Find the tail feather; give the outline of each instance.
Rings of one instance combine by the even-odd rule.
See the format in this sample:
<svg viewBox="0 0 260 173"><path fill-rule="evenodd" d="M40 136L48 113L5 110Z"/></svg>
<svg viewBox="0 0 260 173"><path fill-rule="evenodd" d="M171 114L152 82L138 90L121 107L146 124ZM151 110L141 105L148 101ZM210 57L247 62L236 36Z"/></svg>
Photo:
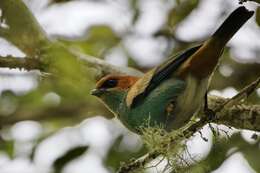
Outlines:
<svg viewBox="0 0 260 173"><path fill-rule="evenodd" d="M211 37L206 41L203 44L187 61L185 61L179 70L178 73L179 76L184 77L189 74L190 74L199 79L202 79L209 76L213 71L218 62L218 60L221 55L226 44L232 37L253 14L255 12L247 10L245 7L241 6L231 13L229 16Z"/></svg>
<svg viewBox="0 0 260 173"><path fill-rule="evenodd" d="M231 13L229 16L216 31L212 36L212 39L217 39L221 40L222 45L225 45L240 28L246 23L249 18L251 18L254 13L255 12L247 10L244 6L241 6Z"/></svg>

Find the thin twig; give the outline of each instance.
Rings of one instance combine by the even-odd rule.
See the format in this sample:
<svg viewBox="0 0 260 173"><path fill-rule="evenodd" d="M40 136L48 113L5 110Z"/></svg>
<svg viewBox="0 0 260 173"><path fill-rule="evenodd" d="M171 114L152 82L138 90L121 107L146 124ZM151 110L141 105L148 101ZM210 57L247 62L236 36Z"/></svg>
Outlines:
<svg viewBox="0 0 260 173"><path fill-rule="evenodd" d="M255 81L245 87L237 94L230 99L229 99L221 105L221 106L214 110L215 114L216 113L220 111L225 107L231 107L231 106L236 104L242 100L243 99L249 97L250 94L256 89L260 82L260 77L258 77Z"/></svg>
<svg viewBox="0 0 260 173"><path fill-rule="evenodd" d="M88 66L99 70L100 76L103 76L107 74L115 74L130 75L139 77L143 75L144 74L140 71L136 69L129 67L123 67L117 66L110 64L105 61L95 57L88 55L82 53L78 50L70 48L69 51L73 54L80 60Z"/></svg>

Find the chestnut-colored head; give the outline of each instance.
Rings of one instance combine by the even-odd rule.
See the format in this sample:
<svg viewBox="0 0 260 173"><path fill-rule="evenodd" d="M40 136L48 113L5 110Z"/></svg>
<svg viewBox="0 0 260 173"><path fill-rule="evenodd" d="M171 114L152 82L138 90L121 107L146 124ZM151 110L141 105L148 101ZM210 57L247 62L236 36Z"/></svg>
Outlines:
<svg viewBox="0 0 260 173"><path fill-rule="evenodd" d="M129 76L109 75L102 78L97 82L96 87L91 93L92 95L96 96L102 100L102 101L109 109L112 112L116 115L118 114L118 109L121 103L123 102L129 88L134 85L134 84L138 79L137 77Z"/></svg>
<svg viewBox="0 0 260 173"><path fill-rule="evenodd" d="M138 79L137 77L131 76L110 75L109 75L106 76L102 78L97 82L96 87L92 92L91 94L99 97L100 96L104 93L106 92L117 91L125 91L129 89Z"/></svg>

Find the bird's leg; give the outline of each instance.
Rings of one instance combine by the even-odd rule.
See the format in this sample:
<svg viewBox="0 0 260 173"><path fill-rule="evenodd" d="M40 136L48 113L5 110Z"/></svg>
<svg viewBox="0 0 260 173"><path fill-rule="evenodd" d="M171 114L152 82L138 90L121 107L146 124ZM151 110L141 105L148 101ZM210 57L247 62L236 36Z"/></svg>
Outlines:
<svg viewBox="0 0 260 173"><path fill-rule="evenodd" d="M204 112L206 116L207 116L209 120L214 120L216 116L214 115L216 114L213 110L208 107L208 99L207 92L208 94L207 90L204 97Z"/></svg>
<svg viewBox="0 0 260 173"><path fill-rule="evenodd" d="M214 136L216 136L216 133L214 127L211 125L210 121L214 120L216 116L216 114L213 110L208 107L208 97L207 92L208 94L207 90L204 96L204 113L207 117L207 118L209 121L209 127L211 130Z"/></svg>

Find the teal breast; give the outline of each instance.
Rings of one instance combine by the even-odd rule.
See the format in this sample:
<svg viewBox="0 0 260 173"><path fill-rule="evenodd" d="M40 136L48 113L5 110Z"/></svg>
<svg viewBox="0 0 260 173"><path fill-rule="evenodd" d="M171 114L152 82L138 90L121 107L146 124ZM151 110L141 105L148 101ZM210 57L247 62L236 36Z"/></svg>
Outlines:
<svg viewBox="0 0 260 173"><path fill-rule="evenodd" d="M175 101L181 95L185 89L186 85L184 81L177 79L170 78L172 79L167 80L163 82L146 96L146 98L137 104L132 108L127 107L125 101L122 102L119 109L119 118L126 127L133 131L138 132L139 127L147 127L148 125L153 127L156 126L160 126L167 129L166 125L168 124L167 121L169 118L166 109L170 103ZM171 119L175 117L171 117ZM170 115L173 116L175 115Z"/></svg>

